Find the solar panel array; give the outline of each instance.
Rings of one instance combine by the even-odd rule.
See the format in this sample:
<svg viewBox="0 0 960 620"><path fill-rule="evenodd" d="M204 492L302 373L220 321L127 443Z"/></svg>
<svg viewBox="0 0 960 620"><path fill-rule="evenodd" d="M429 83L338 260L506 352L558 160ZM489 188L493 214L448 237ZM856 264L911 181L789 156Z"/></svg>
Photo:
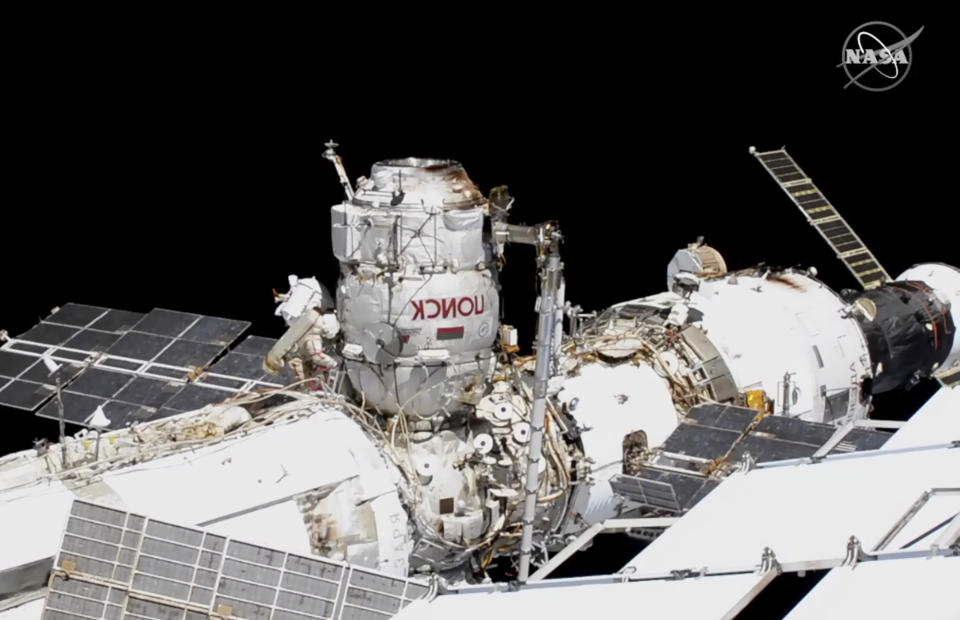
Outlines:
<svg viewBox="0 0 960 620"><path fill-rule="evenodd" d="M310 620L316 618L346 620L383 620L393 616L412 601L429 593L428 585L415 580L395 577L377 571L330 560L284 552L86 502L74 501L52 575L43 613L43 620L204 620L211 616L269 620Z"/></svg>
<svg viewBox="0 0 960 620"><path fill-rule="evenodd" d="M784 149L753 153L761 163L836 252L838 256L847 266L865 289L875 288L891 278L879 262L833 206L828 201Z"/></svg>
<svg viewBox="0 0 960 620"><path fill-rule="evenodd" d="M223 400L240 391L285 385L294 381L289 372L274 376L263 369L261 361L275 340L251 335L233 349L227 350L251 325L247 322L162 309L141 313L70 303L60 308L31 329L0 347L0 405L38 412L39 417L58 419L61 403L66 421L83 425L100 405L111 422L110 428L121 428L134 423L157 419ZM61 367L51 375L44 357ZM58 380L61 387L61 399L53 398ZM199 369L208 369L195 381Z"/></svg>
<svg viewBox="0 0 960 620"><path fill-rule="evenodd" d="M737 464L748 452L757 463L799 458L810 458L822 450L826 454L879 449L891 435L881 431L859 428L839 429L833 425L779 416L766 416L753 426L758 412L754 409L731 405L708 403L691 408L682 422L664 442L661 453L654 462L643 465L634 475L615 475L610 482L615 492L649 508L680 513L690 509L717 486L717 482L702 471L710 462L723 458L728 464ZM829 443L842 430L842 441Z"/></svg>
<svg viewBox="0 0 960 620"><path fill-rule="evenodd" d="M755 419L758 411L745 407L708 403L691 408L684 420L665 441L663 448L665 452L709 460L725 456L729 462L738 462L747 451L758 462L763 462L810 457L827 444L839 429L834 425L781 416L767 415L751 428L751 424ZM851 428L844 434L843 441L831 449L830 453L878 449L890 438L888 433L871 429Z"/></svg>
<svg viewBox="0 0 960 620"><path fill-rule="evenodd" d="M675 489L673 485L641 476L633 476L618 474L610 479L610 487L617 493L647 507L666 510L672 513L681 513L686 507L679 500Z"/></svg>

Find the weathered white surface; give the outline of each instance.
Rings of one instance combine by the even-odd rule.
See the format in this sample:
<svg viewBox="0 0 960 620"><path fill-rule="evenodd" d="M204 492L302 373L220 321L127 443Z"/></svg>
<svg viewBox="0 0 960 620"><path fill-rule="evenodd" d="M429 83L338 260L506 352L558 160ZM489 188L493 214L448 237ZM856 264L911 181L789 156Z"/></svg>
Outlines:
<svg viewBox="0 0 960 620"><path fill-rule="evenodd" d="M134 512L179 523L201 523L268 504L295 494L356 475L357 471L350 449L350 428L356 425L340 413L322 412L303 420L199 450L177 454L105 474L103 483L116 496L113 503L107 497L91 498L86 492L78 491L77 496Z"/></svg>
<svg viewBox="0 0 960 620"><path fill-rule="evenodd" d="M803 274L791 273L769 278L741 275L705 281L691 298L691 305L704 313L702 325L712 343L717 347L741 390L762 388L775 402L775 413L783 413L786 405L790 415L813 421L824 420L825 399L821 394L821 385L829 396L850 389L858 392L860 380L869 373L869 356L865 340L856 320L845 312L845 303L828 286ZM855 419L867 416L867 407L854 393L849 400L849 413ZM790 403L783 403L783 376L791 372Z"/></svg>
<svg viewBox="0 0 960 620"><path fill-rule="evenodd" d="M862 618L881 619L922 618L926 620L955 620L960 617L960 598L957 594L957 588L960 583L960 557L934 557L861 563L852 568L842 567L831 570L786 617L790 620L824 620L834 618Z"/></svg>
<svg viewBox="0 0 960 620"><path fill-rule="evenodd" d="M308 417L257 432L105 473L102 480L68 489L59 483L23 483L22 470L10 473L19 485L6 487L6 477L0 479L0 570L55 555L71 500L75 497L177 523L202 524L245 540L285 550L305 552L306 526L287 508L272 508L300 493L358 476L366 498L375 498L378 525L407 520L396 494L393 470L388 469L376 448L349 417L337 410L322 410ZM396 533L391 530L383 535L379 569L406 574L406 551L395 543ZM282 516L282 522L266 528L270 516Z"/></svg>
<svg viewBox="0 0 960 620"><path fill-rule="evenodd" d="M890 437L881 449L889 450L928 445L944 444L954 440L960 440L960 388L941 388L914 414L906 424Z"/></svg>
<svg viewBox="0 0 960 620"><path fill-rule="evenodd" d="M54 555L60 542L60 533L66 521L66 517L73 495L59 482L40 483L27 492L17 495L0 491L0 571Z"/></svg>
<svg viewBox="0 0 960 620"><path fill-rule="evenodd" d="M649 365L591 363L584 365L578 375L566 380L558 396L563 403L578 398L578 404L573 414L578 423L589 428L581 437L585 453L594 460L593 471L600 472L614 465L619 474L623 451L623 439L626 434L639 430L646 431L649 446L660 446L678 425L677 413L670 395L668 384Z"/></svg>
<svg viewBox="0 0 960 620"><path fill-rule="evenodd" d="M303 517L294 499L256 511L244 514L225 521L210 524L207 529L212 532L247 542L276 548L305 555L312 555L308 533L303 521Z"/></svg>
<svg viewBox="0 0 960 620"><path fill-rule="evenodd" d="M586 504L581 512L581 517L590 525L620 514L625 501L614 493L608 481L614 475L622 472L623 440L625 435L640 430L646 432L649 446L661 445L678 424L677 414L666 382L647 364L636 365L628 363L611 366L603 363L584 364L578 375L566 380L557 397L563 402L579 399L573 414L578 423L588 429L581 436L585 452L593 461L591 472L595 482L591 487Z"/></svg>
<svg viewBox="0 0 960 620"><path fill-rule="evenodd" d="M42 597L11 609L4 611L0 611L0 620L38 620L41 616L45 601Z"/></svg>
<svg viewBox="0 0 960 620"><path fill-rule="evenodd" d="M748 573L735 575L711 576L678 580L661 580L626 583L579 585L530 589L509 593L452 594L438 597L431 602L416 601L395 616L396 620L461 620L501 618L566 618L586 620L604 617L645 617L662 619L717 618L732 617L758 593L769 577Z"/></svg>
<svg viewBox="0 0 960 620"><path fill-rule="evenodd" d="M771 547L780 563L843 558L849 537L856 536L866 551L872 548L923 492L933 487L960 487L960 449L919 450L895 453L877 451L829 458L821 463L778 466L733 474L682 518L629 563L641 574L679 569L707 567L715 571L723 567L757 565L765 547Z"/></svg>

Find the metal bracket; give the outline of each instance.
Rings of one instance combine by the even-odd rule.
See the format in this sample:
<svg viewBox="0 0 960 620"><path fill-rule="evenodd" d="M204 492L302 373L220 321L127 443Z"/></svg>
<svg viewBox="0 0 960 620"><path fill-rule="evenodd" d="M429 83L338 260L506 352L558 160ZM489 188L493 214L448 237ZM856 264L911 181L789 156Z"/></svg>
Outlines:
<svg viewBox="0 0 960 620"><path fill-rule="evenodd" d="M855 428L855 422L849 422L835 429L833 434L810 458L810 462L815 464L821 461L842 442L845 437Z"/></svg>
<svg viewBox="0 0 960 620"><path fill-rule="evenodd" d="M682 580L693 577L700 577L706 575L706 566L698 570L690 569L676 569L670 571L670 579L675 580Z"/></svg>
<svg viewBox="0 0 960 620"><path fill-rule="evenodd" d="M637 571L636 566L628 565L623 568L614 574L622 576L622 581L625 582L629 581L632 575L634 575Z"/></svg>
<svg viewBox="0 0 960 620"><path fill-rule="evenodd" d="M435 573L430 576L429 583L428 592L423 598L428 602L432 602L437 597L441 590L442 585L439 576Z"/></svg>
<svg viewBox="0 0 960 620"><path fill-rule="evenodd" d="M841 566L846 566L855 567L858 563L876 559L876 556L870 555L863 551L861 543L855 536L851 536L848 541L845 556Z"/></svg>
<svg viewBox="0 0 960 620"><path fill-rule="evenodd" d="M777 575L782 574L782 566L776 558L774 551L769 547L765 547L762 553L759 568L759 572L762 574L773 572Z"/></svg>

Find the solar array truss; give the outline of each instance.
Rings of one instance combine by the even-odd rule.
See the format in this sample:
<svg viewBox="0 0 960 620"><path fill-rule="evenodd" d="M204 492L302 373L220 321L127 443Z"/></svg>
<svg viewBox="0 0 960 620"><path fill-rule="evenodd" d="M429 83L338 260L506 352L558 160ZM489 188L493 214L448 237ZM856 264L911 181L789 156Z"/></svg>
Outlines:
<svg viewBox="0 0 960 620"><path fill-rule="evenodd" d="M892 279L872 253L832 205L828 201L784 149L762 152L751 151L798 207L808 220L820 233L865 289L875 288Z"/></svg>
<svg viewBox="0 0 960 620"><path fill-rule="evenodd" d="M248 322L161 309L141 313L70 303L58 309L31 329L0 346L0 405L32 411L45 418L58 419L61 402L65 421L83 425L101 405L113 429L169 416L223 400L239 392L287 385L294 379L288 374L272 375L262 368L261 359L275 341L252 335L228 352L228 348L250 327ZM47 364L51 362L60 367L52 374ZM55 399L58 383L62 394Z"/></svg>
<svg viewBox="0 0 960 620"><path fill-rule="evenodd" d="M758 462L763 462L812 457L836 435L842 432L842 440L833 445L828 453L836 453L878 449L890 438L888 432L852 427L848 428L782 416L766 415L754 425L758 411L745 407L709 403L692 407L684 419L663 444L663 451L674 457L689 457L709 461L723 457L729 462L739 462L747 452Z"/></svg>
<svg viewBox="0 0 960 620"><path fill-rule="evenodd" d="M674 485L647 477L639 476L617 475L610 480L611 488L617 493L624 496L649 508L666 510L672 513L682 513L685 507L679 500Z"/></svg>
<svg viewBox="0 0 960 620"><path fill-rule="evenodd" d="M779 416L767 416L757 421L757 411L746 407L708 403L691 408L682 422L665 441L659 454L630 475L618 474L611 479L610 483L615 492L649 509L679 513L686 512L716 487L719 481L706 474L712 463L737 464L748 453L757 463L800 458L815 458L829 454L878 449L890 438L888 433L848 425L841 427Z"/></svg>
<svg viewBox="0 0 960 620"><path fill-rule="evenodd" d="M391 576L376 570L356 567L342 562L300 555L250 544L201 530L177 525L81 501L74 501L51 576L43 614L43 620L203 620L214 617L260 620L384 620L392 617L410 602L429 594L429 585L419 581Z"/></svg>

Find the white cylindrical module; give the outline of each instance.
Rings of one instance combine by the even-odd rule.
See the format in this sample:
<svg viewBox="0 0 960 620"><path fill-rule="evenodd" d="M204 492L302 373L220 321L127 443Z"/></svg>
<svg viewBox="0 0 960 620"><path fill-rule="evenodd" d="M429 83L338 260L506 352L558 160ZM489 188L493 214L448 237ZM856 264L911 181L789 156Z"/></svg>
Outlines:
<svg viewBox="0 0 960 620"><path fill-rule="evenodd" d="M346 342L360 343L367 355L367 361L390 364L396 357L410 357L425 349L444 349L454 358L462 354L490 350L498 327L498 298L495 281L488 271L469 271L456 273L416 274L391 283L385 278L364 279L351 273L342 277L338 291L342 328Z"/></svg>
<svg viewBox="0 0 960 620"><path fill-rule="evenodd" d="M331 208L333 249L341 265L341 277L336 294L345 345L358 345L363 352L345 361L352 384L363 392L367 403L387 413L403 412L425 418L455 407L493 365L492 347L499 327L499 297L492 248L483 228L489 205L459 163L447 160L409 158L379 162L373 166L370 178L360 182L353 199Z"/></svg>
<svg viewBox="0 0 960 620"><path fill-rule="evenodd" d="M643 431L650 446L660 446L675 429L678 423L678 417L668 384L651 366L644 364L623 363L612 365L599 361L584 363L577 375L567 379L557 397L584 431L580 438L584 451L590 458L590 483L582 504L576 508L580 518L586 523L591 525L621 514L625 501L615 494L609 483L610 478L623 472L624 443L626 438L637 431Z"/></svg>
<svg viewBox="0 0 960 620"><path fill-rule="evenodd" d="M664 293L619 304L602 314L594 327L606 342L597 352L609 361L642 357L642 363L655 365L665 385L674 385L676 411L682 416L689 406L704 399L751 406L772 414L833 423L866 417L870 406L869 381L872 375L869 346L850 304L812 276L790 270L777 271L757 269L719 276L691 276L682 293ZM640 399L653 398L654 391ZM661 334L650 341L650 333Z"/></svg>
<svg viewBox="0 0 960 620"><path fill-rule="evenodd" d="M824 284L805 274L787 271L767 272L756 275L741 274L704 280L690 299L690 307L703 313L701 327L726 364L740 394L759 389L774 403L773 413L815 421L831 422L867 417L870 396L863 391L864 380L870 377L870 359L866 341L846 302Z"/></svg>
<svg viewBox="0 0 960 620"><path fill-rule="evenodd" d="M822 283L806 274L789 270L750 269L727 275L690 274L675 293L664 293L615 305L587 324L579 346L577 371L567 378L558 397L581 429L580 442L591 461L589 482L574 509L587 524L614 517L629 508L608 484L611 476L627 471L628 444L642 431L642 445L657 448L666 440L692 405L713 401L752 407L763 413L838 424L867 416L871 393L865 389L872 375L868 344L850 305Z"/></svg>

